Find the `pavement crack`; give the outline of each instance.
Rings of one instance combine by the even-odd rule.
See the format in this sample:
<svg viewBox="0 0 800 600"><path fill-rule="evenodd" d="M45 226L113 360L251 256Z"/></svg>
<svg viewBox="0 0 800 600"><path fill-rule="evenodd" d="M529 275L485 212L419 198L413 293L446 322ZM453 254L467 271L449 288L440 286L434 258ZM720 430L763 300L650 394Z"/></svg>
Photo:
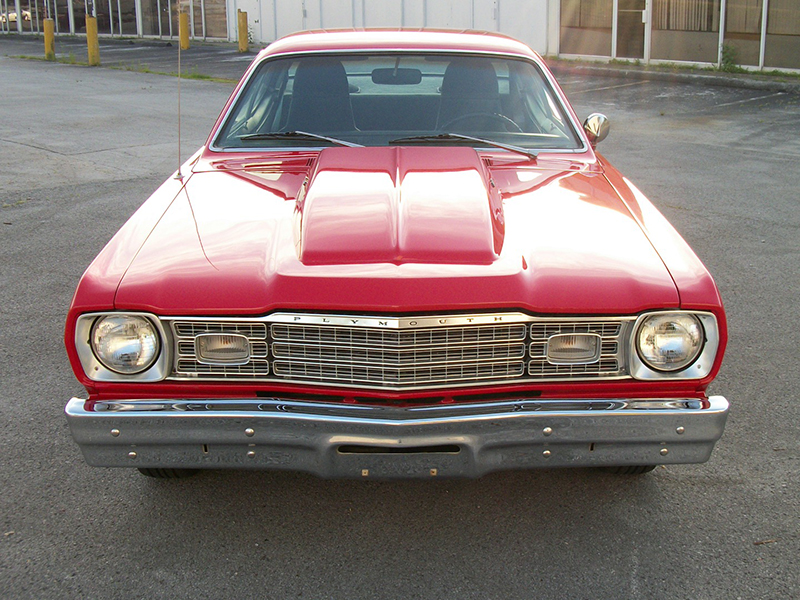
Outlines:
<svg viewBox="0 0 800 600"><path fill-rule="evenodd" d="M55 154L61 156L69 156L68 154L46 147L28 143L21 142L14 140L9 140L4 138L0 138L0 142L16 145L22 146L39 150Z"/></svg>

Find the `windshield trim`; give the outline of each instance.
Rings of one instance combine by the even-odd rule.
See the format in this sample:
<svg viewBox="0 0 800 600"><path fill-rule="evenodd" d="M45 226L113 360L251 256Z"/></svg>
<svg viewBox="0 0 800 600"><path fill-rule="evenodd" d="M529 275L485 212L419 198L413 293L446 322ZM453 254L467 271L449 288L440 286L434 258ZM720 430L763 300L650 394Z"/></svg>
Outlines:
<svg viewBox="0 0 800 600"><path fill-rule="evenodd" d="M590 150L591 146L587 143L583 129L566 97L551 72L529 56L521 53L501 53L481 50L467 51L462 49L404 48L384 48L378 49L361 48L357 49L314 50L268 54L254 64L246 78L239 86L234 97L229 103L217 126L212 132L207 148L213 152L228 153L286 151L288 147L263 147L255 146L243 148L219 147L217 143L231 114L236 107L244 91L248 88L251 80L264 64L276 60L289 59L311 55L326 56L337 56L362 54L375 55L394 55L401 53L410 55L451 54L466 56L494 57L502 59L522 60L533 66L547 83L567 121L573 129L573 133L580 143L580 147L568 149L549 148L535 149L535 153L581 154ZM304 145L303 150L312 150L314 147ZM329 146L319 146L320 151Z"/></svg>

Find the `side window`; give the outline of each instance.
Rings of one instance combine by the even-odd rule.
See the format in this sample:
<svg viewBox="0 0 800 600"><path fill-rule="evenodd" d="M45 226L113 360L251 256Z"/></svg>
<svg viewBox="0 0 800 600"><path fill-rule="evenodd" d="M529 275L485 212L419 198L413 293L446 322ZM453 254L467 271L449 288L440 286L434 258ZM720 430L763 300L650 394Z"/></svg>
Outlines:
<svg viewBox="0 0 800 600"><path fill-rule="evenodd" d="M521 119L525 124L523 128L526 132L535 133L543 136L563 138L573 138L572 134L564 116L551 96L548 88L540 83L541 78L530 65L523 63L516 63L512 66L509 79L510 85L510 102L516 113L517 119Z"/></svg>
<svg viewBox="0 0 800 600"><path fill-rule="evenodd" d="M266 63L258 72L254 74L247 87L238 100L232 114L233 118L227 123L222 135L218 138L222 145L240 145L235 142L239 137L256 133L275 131L274 126L279 123L286 111L287 86L292 65L287 61L276 61L271 63Z"/></svg>

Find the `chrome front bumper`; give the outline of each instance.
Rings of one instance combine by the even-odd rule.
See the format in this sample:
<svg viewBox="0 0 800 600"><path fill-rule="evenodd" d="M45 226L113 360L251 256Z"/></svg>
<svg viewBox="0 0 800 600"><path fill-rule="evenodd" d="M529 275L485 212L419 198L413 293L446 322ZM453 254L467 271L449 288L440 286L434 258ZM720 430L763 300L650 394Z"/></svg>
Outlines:
<svg viewBox="0 0 800 600"><path fill-rule="evenodd" d="M278 399L89 401L73 397L65 409L72 434L90 465L115 467L284 469L310 472L325 477L383 478L477 476L496 470L544 467L643 465L706 462L724 430L729 404L723 396L711 396L706 402L695 399L544 400L528 399L456 405L402 408L303 402Z"/></svg>

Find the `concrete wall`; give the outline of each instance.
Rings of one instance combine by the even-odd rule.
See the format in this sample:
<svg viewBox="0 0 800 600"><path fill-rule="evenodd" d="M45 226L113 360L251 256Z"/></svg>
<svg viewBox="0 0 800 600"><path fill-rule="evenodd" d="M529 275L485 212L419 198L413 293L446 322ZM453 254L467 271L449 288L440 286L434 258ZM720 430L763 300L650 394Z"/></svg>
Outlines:
<svg viewBox="0 0 800 600"><path fill-rule="evenodd" d="M553 4L557 9L558 0L228 0L228 13L235 16L237 9L246 10L254 44L265 45L284 35L303 29L363 27L419 27L461 29L477 29L502 32L524 42L540 53L556 52L558 40L552 40L553 27L548 17L553 15ZM229 38L237 39L236 19L229 19Z"/></svg>

